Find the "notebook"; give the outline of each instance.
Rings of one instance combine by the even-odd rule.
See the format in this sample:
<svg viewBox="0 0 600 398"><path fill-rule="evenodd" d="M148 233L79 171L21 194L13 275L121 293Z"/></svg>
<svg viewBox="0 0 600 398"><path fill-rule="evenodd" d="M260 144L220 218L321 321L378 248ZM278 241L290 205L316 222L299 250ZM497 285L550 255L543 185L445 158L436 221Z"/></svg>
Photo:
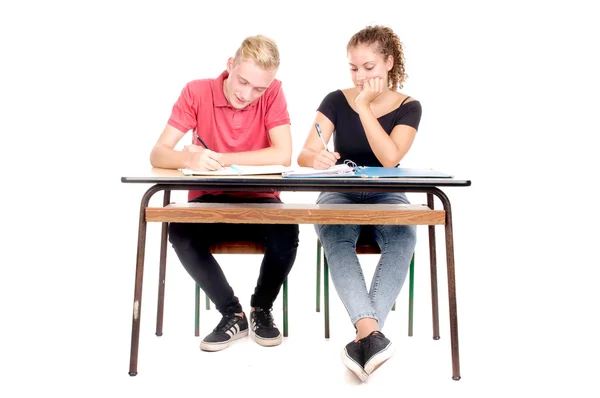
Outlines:
<svg viewBox="0 0 600 398"><path fill-rule="evenodd" d="M293 168L280 165L267 165L261 166L239 165L233 165L214 171L202 171L187 169L182 169L183 174L187 176L199 175L212 176L224 176L247 175L281 174L288 171L292 170Z"/></svg>
<svg viewBox="0 0 600 398"><path fill-rule="evenodd" d="M292 170L282 173L283 177L294 177L298 178L317 177L340 177L344 176L346 177L355 175L355 168L348 165L349 164L341 164L335 165L328 169L316 169L308 167L298 167Z"/></svg>
<svg viewBox="0 0 600 398"><path fill-rule="evenodd" d="M295 170L282 173L283 177L288 178L354 178L358 177L367 178L452 178L454 176L431 169L421 168L393 167L378 167L364 166L352 167L346 164L338 164L329 169L320 170L304 167L296 168Z"/></svg>

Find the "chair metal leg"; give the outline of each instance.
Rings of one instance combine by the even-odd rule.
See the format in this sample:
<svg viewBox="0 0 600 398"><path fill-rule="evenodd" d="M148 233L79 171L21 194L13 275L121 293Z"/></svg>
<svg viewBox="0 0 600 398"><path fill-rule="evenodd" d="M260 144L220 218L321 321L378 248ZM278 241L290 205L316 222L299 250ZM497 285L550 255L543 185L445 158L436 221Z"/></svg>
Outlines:
<svg viewBox="0 0 600 398"><path fill-rule="evenodd" d="M323 281L324 287L323 285L324 297L324 308L325 330L325 338L329 338L330 336L329 310L329 275L328 264L326 256L324 254L323 259Z"/></svg>
<svg viewBox="0 0 600 398"><path fill-rule="evenodd" d="M317 259L316 280L316 312L320 312L320 290L321 262L321 244L319 239L317 239Z"/></svg>
<svg viewBox="0 0 600 398"><path fill-rule="evenodd" d="M155 334L158 336L162 336L163 332L164 306L165 285L166 269L167 240L168 232L168 223L162 223L160 254L158 297L157 307L156 330ZM170 191L165 189L163 199L163 207L167 206L170 201Z"/></svg>
<svg viewBox="0 0 600 398"><path fill-rule="evenodd" d="M431 286L432 312L433 338L435 340L440 340L439 323L438 292L437 281L437 264L436 249L435 226L431 225L428 226L429 232L429 240L430 262ZM434 210L434 199L432 194L428 193L427 196L427 204L430 209Z"/></svg>
<svg viewBox="0 0 600 398"><path fill-rule="evenodd" d="M288 336L288 288L287 277L284 281L283 286L283 330L284 328L283 336L286 337Z"/></svg>
<svg viewBox="0 0 600 398"><path fill-rule="evenodd" d="M195 284L195 336L199 338L199 330L200 310L200 286L197 284Z"/></svg>
<svg viewBox="0 0 600 398"><path fill-rule="evenodd" d="M414 311L413 313L414 307L414 270L415 254L413 253L409 269L409 307L408 311L409 315L408 326L408 336L413 336L413 319Z"/></svg>

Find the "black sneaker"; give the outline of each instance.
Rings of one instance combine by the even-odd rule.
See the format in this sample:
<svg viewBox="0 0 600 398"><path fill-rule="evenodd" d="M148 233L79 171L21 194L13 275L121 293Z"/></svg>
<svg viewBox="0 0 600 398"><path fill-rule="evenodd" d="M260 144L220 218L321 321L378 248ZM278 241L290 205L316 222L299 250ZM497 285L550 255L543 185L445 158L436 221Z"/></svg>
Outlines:
<svg viewBox="0 0 600 398"><path fill-rule="evenodd" d="M364 356L361 344L362 343L358 342L352 341L345 346L341 353L342 360L345 366L364 382L370 375L365 372L364 367Z"/></svg>
<svg viewBox="0 0 600 398"><path fill-rule="evenodd" d="M251 314L251 318L252 328L255 335L255 339L258 344L264 346L276 346L282 343L282 337L280 332L274 323L274 321L270 310L263 309L259 307L255 307Z"/></svg>
<svg viewBox="0 0 600 398"><path fill-rule="evenodd" d="M384 336L380 331L371 332L367 337L360 340L361 345L364 357L364 369L367 374L370 375L380 366L392 356L394 351L391 341Z"/></svg>
<svg viewBox="0 0 600 398"><path fill-rule="evenodd" d="M231 342L246 336L248 335L248 322L245 313L242 317L232 314L230 315L225 315L213 331L202 340L200 344L200 349L204 351L219 351L229 347Z"/></svg>

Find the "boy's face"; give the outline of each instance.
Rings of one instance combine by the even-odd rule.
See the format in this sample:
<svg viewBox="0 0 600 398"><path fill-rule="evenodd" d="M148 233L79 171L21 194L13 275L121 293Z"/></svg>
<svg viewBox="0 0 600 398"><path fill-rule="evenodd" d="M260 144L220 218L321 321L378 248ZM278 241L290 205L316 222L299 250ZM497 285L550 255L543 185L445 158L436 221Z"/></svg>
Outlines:
<svg viewBox="0 0 600 398"><path fill-rule="evenodd" d="M224 94L229 103L236 109L243 109L264 94L264 93L275 78L277 69L264 70L252 61L239 60L237 65L232 57L227 62L228 77L224 82Z"/></svg>

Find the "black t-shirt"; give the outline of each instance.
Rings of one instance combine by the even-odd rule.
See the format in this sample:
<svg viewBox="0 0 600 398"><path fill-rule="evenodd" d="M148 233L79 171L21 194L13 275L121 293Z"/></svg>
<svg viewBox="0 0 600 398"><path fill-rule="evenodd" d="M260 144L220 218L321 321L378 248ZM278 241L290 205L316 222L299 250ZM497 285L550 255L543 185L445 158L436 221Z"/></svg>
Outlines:
<svg viewBox="0 0 600 398"><path fill-rule="evenodd" d="M334 124L333 140L335 151L339 153L341 157L337 163L342 163L346 160L350 160L360 166L382 166L371 149L358 114L351 107L342 91L336 90L325 97L317 110L322 113ZM404 103L394 110L377 119L384 130L389 136L396 125L408 125L418 130L422 111L420 101L413 100Z"/></svg>

